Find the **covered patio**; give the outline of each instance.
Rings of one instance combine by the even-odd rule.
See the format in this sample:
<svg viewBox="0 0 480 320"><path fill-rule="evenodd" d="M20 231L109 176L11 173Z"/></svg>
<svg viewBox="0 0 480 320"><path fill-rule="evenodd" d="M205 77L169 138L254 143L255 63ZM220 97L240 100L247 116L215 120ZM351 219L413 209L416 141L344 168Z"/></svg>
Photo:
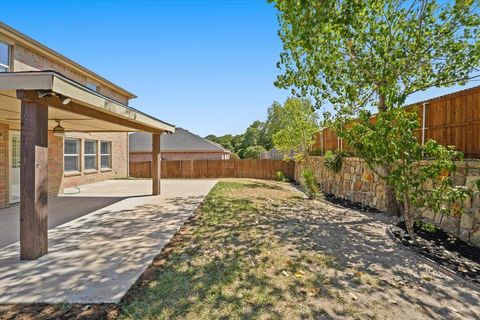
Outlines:
<svg viewBox="0 0 480 320"><path fill-rule="evenodd" d="M216 184L216 180L162 180L161 184L164 191L160 196L151 196L152 180L109 180L80 187L80 192L75 194L73 190L67 190L70 194L59 197L55 206L70 209L72 219L49 230L49 254L33 261L22 261L18 259L19 242L0 248L0 304L35 303L118 303L132 285L198 206L211 189ZM77 204L81 202L102 203L104 200L106 205L88 213L83 213ZM13 209L0 210L0 216L7 210Z"/></svg>
<svg viewBox="0 0 480 320"><path fill-rule="evenodd" d="M139 131L152 133L154 138L152 143L153 165L153 181L150 194L159 195L161 190L160 177L160 134L167 132L172 132L176 129L167 123L147 115L100 94L58 73L49 71L40 71L36 72L12 72L0 74L0 122L8 125L11 130L21 130L20 183L20 219L19 228L20 244L18 249L22 260L33 260L45 255L48 251L48 138L48 132L60 124L62 129L69 131L98 132L128 132Z"/></svg>

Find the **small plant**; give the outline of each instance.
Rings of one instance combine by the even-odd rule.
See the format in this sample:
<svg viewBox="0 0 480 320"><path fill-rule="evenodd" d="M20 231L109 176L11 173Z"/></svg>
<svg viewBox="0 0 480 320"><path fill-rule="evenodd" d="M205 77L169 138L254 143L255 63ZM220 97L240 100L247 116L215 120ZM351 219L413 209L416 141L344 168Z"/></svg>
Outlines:
<svg viewBox="0 0 480 320"><path fill-rule="evenodd" d="M310 199L315 199L318 195L320 191L313 169L309 168L307 168L302 171L301 176L302 176L301 181L301 185L304 191Z"/></svg>
<svg viewBox="0 0 480 320"><path fill-rule="evenodd" d="M281 182L285 182L286 180L286 178L283 172L281 171L277 171L275 174L275 180Z"/></svg>
<svg viewBox="0 0 480 320"><path fill-rule="evenodd" d="M420 221L416 221L415 223L418 228L424 231L431 233L436 233L439 229L437 226L431 223L428 223Z"/></svg>
<svg viewBox="0 0 480 320"><path fill-rule="evenodd" d="M328 169L336 173L337 173L341 170L344 154L342 151L336 152L335 153L330 150L329 150L325 153L324 160L324 166Z"/></svg>

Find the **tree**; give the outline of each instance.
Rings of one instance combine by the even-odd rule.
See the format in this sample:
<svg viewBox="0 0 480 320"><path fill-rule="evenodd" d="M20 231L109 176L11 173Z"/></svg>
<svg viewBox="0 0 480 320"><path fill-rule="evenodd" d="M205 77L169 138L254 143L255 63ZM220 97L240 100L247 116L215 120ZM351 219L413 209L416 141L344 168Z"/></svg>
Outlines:
<svg viewBox="0 0 480 320"><path fill-rule="evenodd" d="M408 112L402 108L391 108L379 114L375 121L372 120L369 112L362 111L359 119L350 125L350 129L345 131L343 136L348 139L350 145L372 170L384 180L386 184L392 186L403 206L403 213L407 230L412 240L417 241L413 229L414 221L420 218L425 210L447 214L454 213L460 213L463 201L469 192L467 188L453 186L450 174L456 170L455 160L462 159L462 154L453 149L442 146L432 140L427 141L424 145L420 145L415 136L415 132L419 127L419 121L416 111ZM388 175L378 169L386 166L388 170ZM421 163L426 158L430 160Z"/></svg>
<svg viewBox="0 0 480 320"><path fill-rule="evenodd" d="M296 154L295 160L299 161L304 160L308 160L308 153L311 149L315 141L314 138L319 129L318 122L318 117L312 105L309 100L297 98L288 98L284 104L280 119L280 128L272 137L274 146L285 154L289 154L293 150Z"/></svg>
<svg viewBox="0 0 480 320"><path fill-rule="evenodd" d="M264 147L268 150L273 147L273 140L272 142L273 135L281 129L281 117L283 110L282 106L278 101L274 101L268 109L267 114L267 120L265 124L265 135L264 133L265 138Z"/></svg>
<svg viewBox="0 0 480 320"><path fill-rule="evenodd" d="M262 146L251 146L247 147L244 153L244 158L247 159L259 159L260 154L266 151L266 149Z"/></svg>
<svg viewBox="0 0 480 320"><path fill-rule="evenodd" d="M317 107L327 100L333 105L340 128L363 109L382 111L403 106L406 98L413 93L431 88L465 83L478 75L478 68L480 64L480 28L479 1L469 0L448 1L406 0L337 0L327 1L305 0L275 0L275 6L279 10L280 34L284 48L280 58L279 66L283 71L275 83L280 88L290 88L297 95L314 97ZM388 211L396 212L395 191L391 187L388 191ZM330 115L326 112L327 121Z"/></svg>

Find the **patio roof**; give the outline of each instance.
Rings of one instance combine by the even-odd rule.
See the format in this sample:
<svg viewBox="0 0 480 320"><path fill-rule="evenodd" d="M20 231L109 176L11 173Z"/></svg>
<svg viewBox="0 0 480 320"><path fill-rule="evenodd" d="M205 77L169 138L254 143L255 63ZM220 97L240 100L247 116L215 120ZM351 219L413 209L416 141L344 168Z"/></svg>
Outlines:
<svg viewBox="0 0 480 320"><path fill-rule="evenodd" d="M17 92L48 92L52 95L71 99L70 103L63 105L59 99L55 97L47 98L49 109L49 129L53 129L57 124L56 120L61 120L61 125L68 131L83 131L94 132L101 131L116 132L130 132L139 131L155 133L174 132L175 126L155 118L98 93L54 71L33 71L31 72L20 72L0 73L0 122L9 124L11 129L20 129L20 102Z"/></svg>

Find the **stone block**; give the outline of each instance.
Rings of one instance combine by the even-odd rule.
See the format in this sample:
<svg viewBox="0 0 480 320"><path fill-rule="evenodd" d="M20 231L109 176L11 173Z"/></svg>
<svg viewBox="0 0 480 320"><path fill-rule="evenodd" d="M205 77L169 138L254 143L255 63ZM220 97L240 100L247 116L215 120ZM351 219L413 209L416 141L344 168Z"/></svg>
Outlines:
<svg viewBox="0 0 480 320"><path fill-rule="evenodd" d="M365 170L363 173L362 177L362 181L369 183L373 182L374 177L373 172L369 170Z"/></svg>
<svg viewBox="0 0 480 320"><path fill-rule="evenodd" d="M470 209L472 205L472 198L468 195L467 195L463 202L463 208L466 209Z"/></svg>
<svg viewBox="0 0 480 320"><path fill-rule="evenodd" d="M455 174L452 178L452 182L454 186L464 186L466 182L466 177L464 175L460 174Z"/></svg>
<svg viewBox="0 0 480 320"><path fill-rule="evenodd" d="M458 236L460 239L467 242L470 241L470 231L466 229L460 228Z"/></svg>
<svg viewBox="0 0 480 320"><path fill-rule="evenodd" d="M356 182L354 182L353 185L353 190L356 191L360 191L362 187L362 182L358 181Z"/></svg>
<svg viewBox="0 0 480 320"><path fill-rule="evenodd" d="M473 214L472 214L465 212L464 212L461 217L460 227L462 228L471 230L473 228L474 220Z"/></svg>
<svg viewBox="0 0 480 320"><path fill-rule="evenodd" d="M460 224L460 220L458 217L448 216L444 216L441 222L441 228L446 232L453 235L458 235L459 228Z"/></svg>
<svg viewBox="0 0 480 320"><path fill-rule="evenodd" d="M480 246L480 226L474 230L474 231L470 233L470 237L469 241L473 244L477 246Z"/></svg>
<svg viewBox="0 0 480 320"><path fill-rule="evenodd" d="M435 224L440 225L441 225L442 221L444 217L444 215L440 213L436 212L438 213L435 213L435 218L434 220Z"/></svg>
<svg viewBox="0 0 480 320"><path fill-rule="evenodd" d="M479 191L478 190L476 186L476 181L480 179L480 176L478 175L470 175L466 177L466 179L465 186L475 191Z"/></svg>

